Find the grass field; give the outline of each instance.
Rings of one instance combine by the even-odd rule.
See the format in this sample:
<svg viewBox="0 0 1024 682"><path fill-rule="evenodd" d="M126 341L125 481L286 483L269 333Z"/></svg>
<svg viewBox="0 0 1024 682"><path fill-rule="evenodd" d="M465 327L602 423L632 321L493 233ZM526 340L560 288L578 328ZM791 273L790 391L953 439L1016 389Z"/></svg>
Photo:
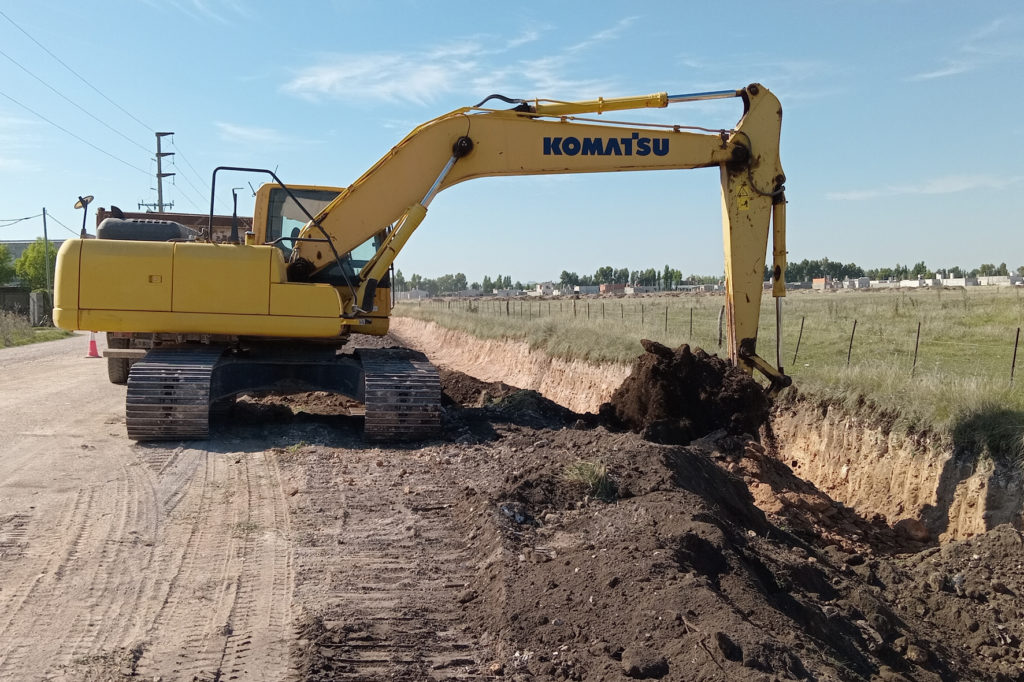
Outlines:
<svg viewBox="0 0 1024 682"><path fill-rule="evenodd" d="M889 290L793 291L783 301L782 365L802 393L859 406L865 401L894 415L907 431L934 430L985 439L991 448L1019 450L1024 427L1024 376L1009 384L1017 329L1024 325L1024 292L1019 288L976 288L964 290L907 289ZM685 342L720 354L718 320L725 298L720 294L691 294L644 297L536 300L439 300L399 304L395 314L429 320L485 338L508 338L526 341L532 347L559 358L629 362L641 352L638 340L646 337L674 347ZM761 356L775 362L775 300L764 294L758 346ZM918 323L921 329L915 367L914 360ZM1024 365L1024 346L1018 350L1018 365ZM964 424L979 424L980 432L964 428ZM856 322L852 351L849 343Z"/></svg>
<svg viewBox="0 0 1024 682"><path fill-rule="evenodd" d="M24 345L63 338L71 335L71 333L63 330L51 328L33 328L25 317L6 312L0 310L0 348Z"/></svg>

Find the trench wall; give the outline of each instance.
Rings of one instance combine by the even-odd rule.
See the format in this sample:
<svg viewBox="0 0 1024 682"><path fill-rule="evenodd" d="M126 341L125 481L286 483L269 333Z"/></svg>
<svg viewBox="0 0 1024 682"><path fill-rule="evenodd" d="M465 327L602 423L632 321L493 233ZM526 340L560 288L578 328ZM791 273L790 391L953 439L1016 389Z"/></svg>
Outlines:
<svg viewBox="0 0 1024 682"><path fill-rule="evenodd" d="M1024 479L1019 468L1009 467L965 453L955 456L952 442L941 436L905 436L890 432L868 416L851 414L844 410L803 400L776 408L772 424L776 455L802 477L836 500L867 516L882 514L891 525L907 517L921 521L940 541L967 538L1008 522L1020 529L1024 524ZM536 390L548 398L578 412L595 412L629 373L629 367L621 364L594 364L551 358L519 341L484 340L428 322L398 317L391 319L392 334L404 344L424 351L433 362L487 381L502 381L523 388Z"/></svg>

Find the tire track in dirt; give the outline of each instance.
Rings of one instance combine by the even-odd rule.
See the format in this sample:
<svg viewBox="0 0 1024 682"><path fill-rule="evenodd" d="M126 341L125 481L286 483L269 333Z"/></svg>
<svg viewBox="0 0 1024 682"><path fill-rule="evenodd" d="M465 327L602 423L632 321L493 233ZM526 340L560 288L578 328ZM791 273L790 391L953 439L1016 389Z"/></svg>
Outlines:
<svg viewBox="0 0 1024 682"><path fill-rule="evenodd" d="M84 360L78 338L23 352L17 349L0 353L5 390L0 393L0 679L115 679L144 670L163 679L294 679L288 653L293 636L290 606L292 578L287 511L277 472L258 441L245 442L242 454L130 443L125 437L123 423L124 388L107 384L103 364Z"/></svg>
<svg viewBox="0 0 1024 682"><path fill-rule="evenodd" d="M263 453L236 456L203 452L201 463L183 495L173 493L164 503L176 500L174 518L166 530L165 544L184 548L176 557L168 557L177 568L166 584L166 594L146 640L154 642L139 661L139 671L148 675L168 674L175 678L203 680L238 679L286 680L291 673L287 652L290 645L290 550L287 537L287 520L281 491Z"/></svg>
<svg viewBox="0 0 1024 682"><path fill-rule="evenodd" d="M479 670L488 657L473 633L463 630L465 603L475 597L467 591L474 573L473 558L453 516L457 486L438 480L434 458L403 452L385 463L379 451L345 451L343 466L327 451L308 447L288 467L288 473L305 479L303 494L294 497L293 528L300 544L296 551L296 600L327 632L305 642L305 651L298 651L307 679L357 680L428 679L475 679L483 676Z"/></svg>
<svg viewBox="0 0 1024 682"><path fill-rule="evenodd" d="M29 672L24 665L24 660L27 656L35 634L34 628L41 616L35 606L35 598L40 594L52 593L53 584L59 580L68 559L74 552L75 546L79 543L85 523L83 512L91 506L93 496L90 491L80 490L65 504L58 527L48 534L55 538L67 538L60 550L52 552L40 563L33 561L31 555L6 571L3 582L4 588L0 593L0 610L5 616L0 624L0 674L15 679L20 675L27 676Z"/></svg>

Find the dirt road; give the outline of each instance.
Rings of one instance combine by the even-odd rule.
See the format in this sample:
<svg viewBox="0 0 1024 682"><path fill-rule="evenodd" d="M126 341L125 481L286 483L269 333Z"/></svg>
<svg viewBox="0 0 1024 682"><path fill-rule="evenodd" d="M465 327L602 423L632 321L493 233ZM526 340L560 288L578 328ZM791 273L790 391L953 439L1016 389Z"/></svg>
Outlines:
<svg viewBox="0 0 1024 682"><path fill-rule="evenodd" d="M246 679L282 680L290 674L292 557L288 541L289 516L275 462L239 438L227 447L213 441L186 448L169 445L138 446L126 439L123 423L124 388L106 383L104 361L84 359L88 339L81 337L0 352L3 389L0 393L0 679L105 678L136 673L172 679L214 679L224 670Z"/></svg>
<svg viewBox="0 0 1024 682"><path fill-rule="evenodd" d="M0 679L51 679L274 680L328 678L460 679L475 663L476 640L462 632L460 595L469 582L470 556L451 518L451 489L430 472L443 457L434 447L417 448L400 467L390 454L362 443L360 419L331 416L294 421L290 411L274 405L242 403L206 442L136 445L125 436L123 387L107 383L104 360L86 359L87 337L80 337L0 352ZM312 641L341 622L346 625L344 643Z"/></svg>

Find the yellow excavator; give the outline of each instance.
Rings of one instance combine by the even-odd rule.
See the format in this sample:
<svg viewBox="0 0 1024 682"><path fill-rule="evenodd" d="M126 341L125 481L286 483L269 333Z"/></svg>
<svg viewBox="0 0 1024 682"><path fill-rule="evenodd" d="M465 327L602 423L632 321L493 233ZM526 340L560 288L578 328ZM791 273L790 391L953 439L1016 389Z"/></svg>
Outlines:
<svg viewBox="0 0 1024 682"><path fill-rule="evenodd" d="M440 390L437 371L421 357L399 350L369 349L341 352L350 334L386 335L391 309L389 270L437 193L460 182L486 176L652 170L720 167L729 359L748 373L761 372L774 392L791 383L778 362L773 365L757 355L756 343L769 231L773 230L773 293L779 318L779 297L785 295L785 177L778 157L782 114L779 100L764 86L755 83L741 89L678 95L658 94L586 101L516 100L494 94L476 106L459 109L417 127L348 188L285 184L271 171L221 166L212 173L210 229L198 240L165 224L123 223L98 229L98 239L64 241L57 258L54 323L67 330L102 330L120 341L111 353L132 364L127 376L126 421L129 437L138 440L207 438L210 410L244 392L323 390L347 395L365 404L368 439L417 439L436 433L440 424ZM211 241L217 174L236 171L265 173L273 179L257 190L252 230L223 244ZM741 98L744 114L732 130L607 120L615 112L727 97Z"/></svg>

